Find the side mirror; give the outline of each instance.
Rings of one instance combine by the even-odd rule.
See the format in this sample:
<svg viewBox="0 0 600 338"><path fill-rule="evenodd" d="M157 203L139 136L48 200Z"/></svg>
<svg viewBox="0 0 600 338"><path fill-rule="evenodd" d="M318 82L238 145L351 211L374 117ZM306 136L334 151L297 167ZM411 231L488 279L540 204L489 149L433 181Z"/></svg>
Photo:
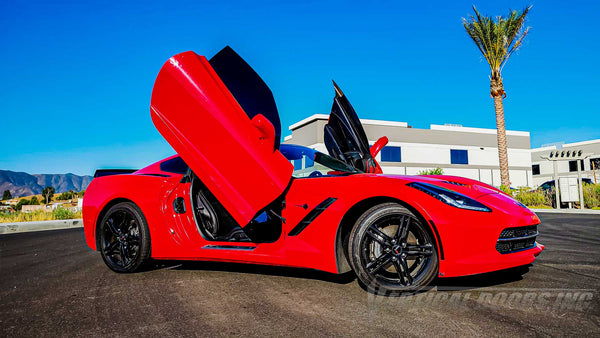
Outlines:
<svg viewBox="0 0 600 338"><path fill-rule="evenodd" d="M273 148L275 139L275 129L271 123L266 117L261 114L257 114L257 115L253 117L251 121L254 127L258 130L260 134L259 139L262 144L267 144Z"/></svg>
<svg viewBox="0 0 600 338"><path fill-rule="evenodd" d="M372 157L375 158L376 156L381 150L389 141L389 139L385 136L383 136L376 141L374 145L370 147L370 152Z"/></svg>

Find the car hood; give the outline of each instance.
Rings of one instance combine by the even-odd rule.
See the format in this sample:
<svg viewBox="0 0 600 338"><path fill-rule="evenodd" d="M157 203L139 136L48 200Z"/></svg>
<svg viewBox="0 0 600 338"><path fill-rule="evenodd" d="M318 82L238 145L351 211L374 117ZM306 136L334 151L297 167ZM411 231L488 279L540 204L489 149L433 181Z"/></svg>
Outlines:
<svg viewBox="0 0 600 338"><path fill-rule="evenodd" d="M512 198L500 190L492 186L486 184L482 182L462 177L441 175L425 175L413 176L391 175L379 175L381 176L393 179L399 179L407 182L405 183L418 182L427 183L448 189L462 194L472 198L477 199L489 194L500 194Z"/></svg>
<svg viewBox="0 0 600 338"><path fill-rule="evenodd" d="M413 182L426 183L450 190L468 197L495 209L511 215L518 214L530 216L534 222L539 222L539 218L530 210L524 205L511 196L496 188L482 182L462 177L452 176L411 176L389 175L374 175L386 179L390 179L403 184L409 184Z"/></svg>

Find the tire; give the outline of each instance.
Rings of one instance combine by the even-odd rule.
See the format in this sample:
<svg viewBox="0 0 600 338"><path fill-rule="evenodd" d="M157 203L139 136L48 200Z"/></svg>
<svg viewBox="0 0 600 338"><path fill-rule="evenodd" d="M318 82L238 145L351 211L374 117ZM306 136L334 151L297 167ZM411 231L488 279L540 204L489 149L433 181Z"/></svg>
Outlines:
<svg viewBox="0 0 600 338"><path fill-rule="evenodd" d="M130 202L122 202L111 207L106 213L98 226L99 243L98 248L105 263L111 270L121 273L128 273L136 271L149 261L151 248L150 236L146 219L138 206Z"/></svg>
<svg viewBox="0 0 600 338"><path fill-rule="evenodd" d="M427 286L438 274L438 260L437 251L434 239L427 226L422 224L412 212L397 203L385 203L373 207L366 211L357 221L349 237L348 254L350 263L358 278L367 288L372 293L390 295L397 295L407 292L416 292Z"/></svg>

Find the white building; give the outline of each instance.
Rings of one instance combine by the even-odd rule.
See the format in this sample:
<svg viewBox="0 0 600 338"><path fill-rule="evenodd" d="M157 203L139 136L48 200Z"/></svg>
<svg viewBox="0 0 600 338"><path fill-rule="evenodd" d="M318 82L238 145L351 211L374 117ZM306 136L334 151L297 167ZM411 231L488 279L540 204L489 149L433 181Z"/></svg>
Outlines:
<svg viewBox="0 0 600 338"><path fill-rule="evenodd" d="M577 151L582 150L583 153L591 153L592 155L588 158L580 161L582 169L582 177L589 178L595 183L600 183L600 139L574 143L553 145L548 147L544 147L531 149L532 170L533 178L533 187L536 187L547 181L554 179L554 171L553 162L542 158L541 156L547 156L551 151L560 149L566 151ZM559 177L577 177L577 160L557 161L557 171Z"/></svg>
<svg viewBox="0 0 600 338"><path fill-rule="evenodd" d="M471 128L454 125L431 125L429 129L419 129L410 127L406 122L401 122L360 119L371 145L380 137L387 136L389 140L388 145L382 149L377 158L385 173L414 175L423 170L439 167L443 169L445 174L472 178L496 186L501 185L498 158L496 129ZM532 172L530 148L530 133L521 131L507 131L507 141L511 187L532 186ZM285 137L284 143L304 145L327 153L323 138L323 130L329 115L315 114L288 127L292 134Z"/></svg>

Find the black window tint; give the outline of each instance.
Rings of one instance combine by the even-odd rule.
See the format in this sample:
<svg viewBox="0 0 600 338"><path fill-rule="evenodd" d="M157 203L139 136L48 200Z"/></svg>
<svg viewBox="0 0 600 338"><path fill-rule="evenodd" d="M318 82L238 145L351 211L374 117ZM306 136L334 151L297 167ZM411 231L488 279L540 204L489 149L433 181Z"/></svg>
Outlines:
<svg viewBox="0 0 600 338"><path fill-rule="evenodd" d="M385 146L381 151L381 161L384 162L401 162L401 147L391 146Z"/></svg>
<svg viewBox="0 0 600 338"><path fill-rule="evenodd" d="M451 149L451 164L468 164L468 151L466 150L461 150Z"/></svg>
<svg viewBox="0 0 600 338"><path fill-rule="evenodd" d="M569 171L572 172L577 172L578 168L577 167L577 160L571 160L573 161L569 161ZM583 172L584 168L584 164L583 160L579 160L581 164L581 169Z"/></svg>
<svg viewBox="0 0 600 338"><path fill-rule="evenodd" d="M532 175L539 175L540 173L540 166L539 164L535 164L533 165L532 166Z"/></svg>
<svg viewBox="0 0 600 338"><path fill-rule="evenodd" d="M270 89L258 74L232 49L228 45L208 61L215 71L247 115L251 119L258 114L265 116L273 126L275 130L275 140L274 149L279 149L281 132L281 124L274 98Z"/></svg>
<svg viewBox="0 0 600 338"><path fill-rule="evenodd" d="M595 170L600 169L600 158L592 158L590 159L589 160L590 166L590 170Z"/></svg>
<svg viewBox="0 0 600 338"><path fill-rule="evenodd" d="M179 156L172 159L165 161L160 164L160 167L161 171L180 174L184 174L187 172L188 168L187 164Z"/></svg>

